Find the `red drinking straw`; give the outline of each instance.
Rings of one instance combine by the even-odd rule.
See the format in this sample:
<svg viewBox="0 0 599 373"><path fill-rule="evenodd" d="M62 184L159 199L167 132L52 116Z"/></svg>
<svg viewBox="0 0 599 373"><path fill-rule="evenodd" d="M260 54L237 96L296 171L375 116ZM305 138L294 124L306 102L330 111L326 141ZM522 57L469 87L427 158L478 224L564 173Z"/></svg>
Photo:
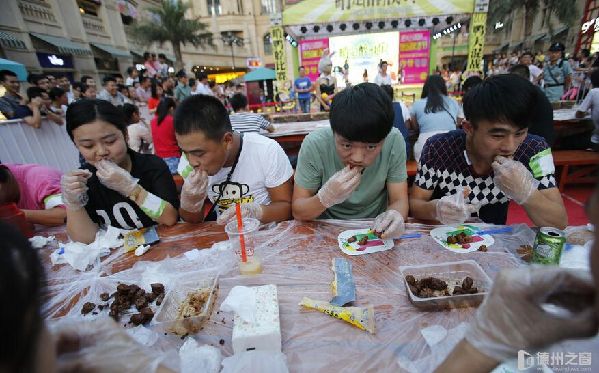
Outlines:
<svg viewBox="0 0 599 373"><path fill-rule="evenodd" d="M236 213L239 236L241 251L241 258L243 263L247 263L247 257L244 237L242 231L243 233L243 224L242 220L241 207L240 203L236 203Z"/></svg>

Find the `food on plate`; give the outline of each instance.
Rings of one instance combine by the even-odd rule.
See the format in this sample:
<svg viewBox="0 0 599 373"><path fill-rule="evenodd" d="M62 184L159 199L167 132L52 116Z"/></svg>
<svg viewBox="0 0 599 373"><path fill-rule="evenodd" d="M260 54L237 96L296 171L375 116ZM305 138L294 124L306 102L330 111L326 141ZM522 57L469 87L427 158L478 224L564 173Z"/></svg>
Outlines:
<svg viewBox="0 0 599 373"><path fill-rule="evenodd" d="M195 322L187 319L199 316L206 310L206 306L210 298L211 292L211 288L202 288L188 293L184 300L180 304L177 311L176 320L181 321L174 324L174 325L171 329L172 332L178 335L184 335L196 333L201 329L201 322ZM210 312L211 308L207 311Z"/></svg>
<svg viewBox="0 0 599 373"><path fill-rule="evenodd" d="M429 298L446 296L468 294L474 294L478 293L478 289L474 285L474 281L471 277L467 276L460 282L453 282L454 286L452 291L446 281L435 277L429 276L418 280L412 275L406 275L405 280L410 290L414 296L421 298Z"/></svg>
<svg viewBox="0 0 599 373"><path fill-rule="evenodd" d="M348 243L352 243L356 241L357 241L357 237L356 236L352 236L350 237L349 237L347 241Z"/></svg>
<svg viewBox="0 0 599 373"><path fill-rule="evenodd" d="M85 315L89 313L94 310L96 306L94 303L90 302L86 302L83 306L81 310L81 312L84 316Z"/></svg>

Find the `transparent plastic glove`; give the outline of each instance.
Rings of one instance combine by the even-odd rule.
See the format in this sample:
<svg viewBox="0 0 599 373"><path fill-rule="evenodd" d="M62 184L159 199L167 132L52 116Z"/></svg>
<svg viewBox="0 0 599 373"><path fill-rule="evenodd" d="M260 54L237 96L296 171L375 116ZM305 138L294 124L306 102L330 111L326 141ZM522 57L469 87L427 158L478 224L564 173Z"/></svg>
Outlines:
<svg viewBox="0 0 599 373"><path fill-rule="evenodd" d="M103 160L96 163L95 165L97 169L96 175L102 184L109 188L118 192L126 197L130 196L133 192L138 183L139 180L133 177L129 172L110 161Z"/></svg>
<svg viewBox="0 0 599 373"><path fill-rule="evenodd" d="M261 221L263 214L263 210L262 205L252 202L250 203L245 203L241 204L241 210L242 218L254 218ZM233 205L222 213L220 215L217 219L217 223L220 224L225 225L232 220L236 219L236 209L235 205Z"/></svg>
<svg viewBox="0 0 599 373"><path fill-rule="evenodd" d="M181 192L181 209L191 212L200 212L204 204L207 194L208 178L208 174L204 171L193 170L185 180Z"/></svg>
<svg viewBox="0 0 599 373"><path fill-rule="evenodd" d="M359 186L361 179L361 168L355 167L351 170L349 166L347 166L334 174L322 187L317 194L318 198L324 207L329 208L344 201L349 198L352 192Z"/></svg>
<svg viewBox="0 0 599 373"><path fill-rule="evenodd" d="M595 290L590 274L580 271L569 270L556 267L511 269L502 271L496 278L490 293L479 308L465 338L482 353L500 361L516 356L519 350L538 349L564 339L588 337L595 335L598 329L598 320L594 306L594 298ZM567 314L561 316L548 310L548 303L559 306L561 310L568 310Z"/></svg>
<svg viewBox="0 0 599 373"><path fill-rule="evenodd" d="M87 185L87 180L92 176L91 171L79 169L70 172L61 176L61 194L64 205L70 210L79 210L85 206L89 199L87 193L88 188Z"/></svg>
<svg viewBox="0 0 599 373"><path fill-rule="evenodd" d="M398 238L404 233L405 229L405 225L403 216L396 210L391 209L382 213L375 218L373 228L374 232L382 233L381 238L384 239L391 239Z"/></svg>
<svg viewBox="0 0 599 373"><path fill-rule="evenodd" d="M443 224L449 225L456 224L463 224L471 215L479 210L480 206L478 205L466 203L465 198L471 191L467 188L459 188L455 194L443 197L436 202L436 219L440 221Z"/></svg>
<svg viewBox="0 0 599 373"><path fill-rule="evenodd" d="M167 356L163 354L157 354L151 349L143 346L134 341L126 332L122 326L109 319L98 319L90 321L60 321L50 326L51 333L55 334L58 371L69 372L171 372L162 364L168 364Z"/></svg>
<svg viewBox="0 0 599 373"><path fill-rule="evenodd" d="M493 182L506 196L521 205L526 203L526 202L538 187L540 183L522 163L505 157L497 156L492 164L494 172Z"/></svg>

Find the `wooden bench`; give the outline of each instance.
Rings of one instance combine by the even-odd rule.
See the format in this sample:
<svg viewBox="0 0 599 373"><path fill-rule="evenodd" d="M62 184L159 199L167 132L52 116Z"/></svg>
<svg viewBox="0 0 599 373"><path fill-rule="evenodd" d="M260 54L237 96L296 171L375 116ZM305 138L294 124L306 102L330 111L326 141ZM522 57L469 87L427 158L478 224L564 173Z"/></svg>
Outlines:
<svg viewBox="0 0 599 373"><path fill-rule="evenodd" d="M593 183L597 182L598 178L596 173L599 165L599 153L590 151L578 150L559 150L553 152L553 157L556 168L561 167L561 173L556 171L556 175L559 175L558 184L559 189L563 192L566 184L587 183ZM576 169L571 171L570 167L576 167Z"/></svg>

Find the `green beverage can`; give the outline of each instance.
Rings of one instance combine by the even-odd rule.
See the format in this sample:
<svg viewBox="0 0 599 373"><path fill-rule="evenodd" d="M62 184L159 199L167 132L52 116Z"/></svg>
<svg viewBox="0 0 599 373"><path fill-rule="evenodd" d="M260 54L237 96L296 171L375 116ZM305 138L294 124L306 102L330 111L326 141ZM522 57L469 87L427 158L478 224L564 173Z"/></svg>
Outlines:
<svg viewBox="0 0 599 373"><path fill-rule="evenodd" d="M550 227L542 227L536 236L533 248L533 256L532 261L533 263L549 265L559 265L561 254L565 244L566 240L565 234L561 230Z"/></svg>

